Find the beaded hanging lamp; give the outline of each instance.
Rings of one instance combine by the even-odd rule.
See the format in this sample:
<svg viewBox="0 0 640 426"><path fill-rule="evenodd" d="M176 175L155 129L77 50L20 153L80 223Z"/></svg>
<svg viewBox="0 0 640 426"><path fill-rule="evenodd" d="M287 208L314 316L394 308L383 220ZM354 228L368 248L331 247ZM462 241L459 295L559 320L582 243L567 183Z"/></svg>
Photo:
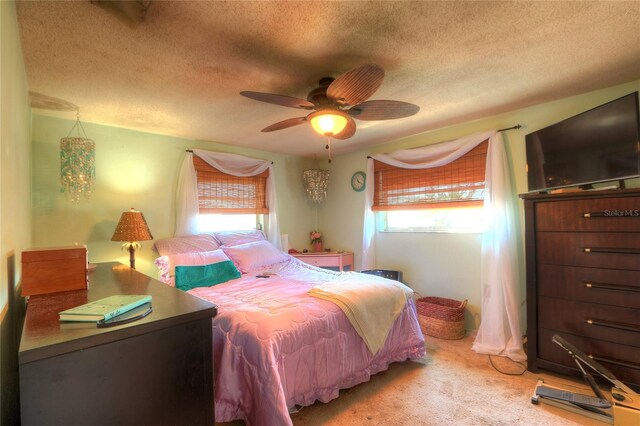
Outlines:
<svg viewBox="0 0 640 426"><path fill-rule="evenodd" d="M93 192L95 184L95 142L87 137L80 121L78 111L77 120L67 136L60 140L61 183L61 192L66 193L69 199L73 202L78 203L83 195L87 198ZM78 136L71 136L75 129ZM80 134L81 130L84 137Z"/></svg>
<svg viewBox="0 0 640 426"><path fill-rule="evenodd" d="M321 204L326 199L327 193L329 174L329 170L325 170L317 168L306 170L303 173L303 179L306 193L309 200L317 204Z"/></svg>

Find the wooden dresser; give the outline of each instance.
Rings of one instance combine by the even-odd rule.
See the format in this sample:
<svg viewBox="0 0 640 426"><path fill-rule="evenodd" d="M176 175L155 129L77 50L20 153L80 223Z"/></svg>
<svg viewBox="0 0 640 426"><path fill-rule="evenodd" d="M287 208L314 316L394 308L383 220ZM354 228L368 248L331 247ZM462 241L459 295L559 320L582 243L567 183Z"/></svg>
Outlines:
<svg viewBox="0 0 640 426"><path fill-rule="evenodd" d="M22 425L95 425L99 424L128 425L146 424L153 425L212 425L214 421L214 406L211 319L218 313L215 305L175 289L119 263L104 263L89 272L89 289L30 296L19 351L20 397ZM108 328L97 328L95 323L60 323L57 312L115 294L147 294L152 296L153 312L140 320Z"/></svg>
<svg viewBox="0 0 640 426"><path fill-rule="evenodd" d="M640 189L589 191L547 195L524 195L527 281L527 306L528 370L535 372L541 369L574 375L580 372L570 355L552 340L553 334L558 334L606 367L621 381L636 386L640 386Z"/></svg>

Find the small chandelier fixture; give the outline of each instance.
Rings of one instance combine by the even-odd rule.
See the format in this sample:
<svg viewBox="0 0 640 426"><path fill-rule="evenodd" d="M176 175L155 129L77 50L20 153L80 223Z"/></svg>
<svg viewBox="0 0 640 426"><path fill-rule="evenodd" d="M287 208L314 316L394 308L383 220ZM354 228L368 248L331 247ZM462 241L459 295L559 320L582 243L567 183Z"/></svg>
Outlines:
<svg viewBox="0 0 640 426"><path fill-rule="evenodd" d="M68 135L60 140L61 182L61 192L66 193L73 202L78 203L82 194L87 198L94 189L95 183L95 144L93 140L88 139L80 121L78 111L77 120ZM71 136L75 128L77 132L77 137ZM80 131L82 131L83 137L81 136Z"/></svg>
<svg viewBox="0 0 640 426"><path fill-rule="evenodd" d="M325 170L317 168L306 170L303 173L303 180L308 200L320 205L326 198L327 193L329 174L329 170Z"/></svg>

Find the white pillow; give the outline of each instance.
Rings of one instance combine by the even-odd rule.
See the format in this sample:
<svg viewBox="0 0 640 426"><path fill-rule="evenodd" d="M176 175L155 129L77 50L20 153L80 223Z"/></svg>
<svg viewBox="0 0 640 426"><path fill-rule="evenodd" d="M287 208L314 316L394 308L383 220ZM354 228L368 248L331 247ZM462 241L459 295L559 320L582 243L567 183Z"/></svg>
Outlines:
<svg viewBox="0 0 640 426"><path fill-rule="evenodd" d="M211 234L199 234L197 235L184 236L167 238L155 241L155 247L159 254L162 256L170 255L178 253L192 253L213 251L219 248L220 244L216 238Z"/></svg>
<svg viewBox="0 0 640 426"><path fill-rule="evenodd" d="M234 262L240 271L244 273L254 270L262 269L275 264L289 260L291 257L278 249L266 240L263 240L239 245L231 247L227 247L223 246L222 249Z"/></svg>
<svg viewBox="0 0 640 426"><path fill-rule="evenodd" d="M223 231L214 233L216 238L220 243L222 245L230 247L251 242L266 240L264 234L259 230L243 230L241 231Z"/></svg>
<svg viewBox="0 0 640 426"><path fill-rule="evenodd" d="M173 286L174 285L175 267L178 266L193 266L206 265L220 262L230 260L229 257L220 249L217 250L197 253L181 253L159 257L154 262L160 271L160 280L163 282Z"/></svg>

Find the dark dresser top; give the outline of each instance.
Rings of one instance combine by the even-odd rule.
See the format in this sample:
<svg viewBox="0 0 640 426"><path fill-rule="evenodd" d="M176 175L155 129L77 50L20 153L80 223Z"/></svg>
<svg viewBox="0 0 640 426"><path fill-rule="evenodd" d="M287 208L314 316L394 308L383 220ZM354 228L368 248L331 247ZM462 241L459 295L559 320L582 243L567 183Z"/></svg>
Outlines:
<svg viewBox="0 0 640 426"><path fill-rule="evenodd" d="M217 313L217 306L176 289L117 262L99 264L88 272L89 284L87 289L31 296L29 300L19 351L19 363L22 364L70 352L84 349L159 330L176 325L205 318L213 318ZM78 322L60 322L58 312L116 294L146 294L152 296L153 312L141 319L127 324L106 328L97 328L96 323Z"/></svg>
<svg viewBox="0 0 640 426"><path fill-rule="evenodd" d="M617 189L595 190L581 190L564 192L546 193L528 193L520 194L520 198L524 200L532 200L534 201L541 200L545 201L549 199L558 200L586 199L606 197L632 197L640 195L640 188L629 188L627 189Z"/></svg>

